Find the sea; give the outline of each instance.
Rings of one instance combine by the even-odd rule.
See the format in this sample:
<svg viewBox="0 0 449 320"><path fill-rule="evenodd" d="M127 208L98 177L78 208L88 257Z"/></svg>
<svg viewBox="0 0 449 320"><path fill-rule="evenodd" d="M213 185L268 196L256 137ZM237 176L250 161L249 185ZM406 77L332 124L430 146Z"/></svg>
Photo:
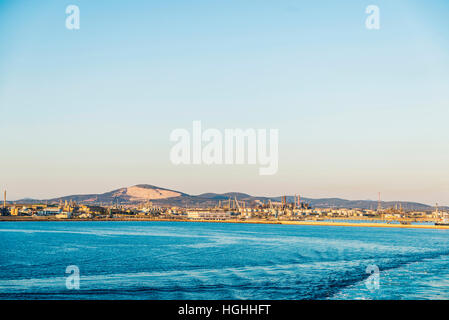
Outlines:
<svg viewBox="0 0 449 320"><path fill-rule="evenodd" d="M177 299L197 300L210 299L255 299L259 300L348 299L449 299L449 230L369 227L277 225L269 224L133 221L92 221L14 222L0 222L0 299L162 299L166 300Z"/></svg>

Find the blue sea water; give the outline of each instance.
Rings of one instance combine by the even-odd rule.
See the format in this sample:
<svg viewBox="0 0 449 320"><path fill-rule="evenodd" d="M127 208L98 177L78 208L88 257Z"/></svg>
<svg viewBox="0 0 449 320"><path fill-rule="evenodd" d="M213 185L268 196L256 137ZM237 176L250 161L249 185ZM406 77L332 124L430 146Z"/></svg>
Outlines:
<svg viewBox="0 0 449 320"><path fill-rule="evenodd" d="M429 230L398 228L276 225L184 222L0 222L0 299L449 299L449 230ZM66 286L66 268L75 264L80 270L80 290L69 290ZM379 286L374 286L366 269L371 264L379 267Z"/></svg>

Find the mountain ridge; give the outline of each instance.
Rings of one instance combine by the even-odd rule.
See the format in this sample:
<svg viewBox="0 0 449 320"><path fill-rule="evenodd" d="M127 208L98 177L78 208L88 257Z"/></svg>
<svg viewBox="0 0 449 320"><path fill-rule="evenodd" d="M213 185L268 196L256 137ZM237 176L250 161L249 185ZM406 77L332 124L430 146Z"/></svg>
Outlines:
<svg viewBox="0 0 449 320"><path fill-rule="evenodd" d="M254 202L268 202L269 200L278 202L282 202L282 196L266 197L268 196L253 196L246 193L237 192L215 193L204 193L197 195L192 195L179 191L147 184L138 184L133 186L121 188L99 194L82 194L72 195L40 200L27 198L14 201L16 203L43 203L41 202L55 203L67 201L75 201L79 203L90 204L113 204L130 205L142 203L150 201L157 205L170 206L193 206L204 207L216 205L220 201L235 200ZM301 197L301 201L308 202L312 207L345 208L376 209L379 202L372 200L349 200L336 197L322 198L315 199L313 198ZM381 201L382 208L392 207L396 205L400 205L407 210L430 210L434 207L422 203L406 201ZM287 196L287 201L294 202L294 196Z"/></svg>

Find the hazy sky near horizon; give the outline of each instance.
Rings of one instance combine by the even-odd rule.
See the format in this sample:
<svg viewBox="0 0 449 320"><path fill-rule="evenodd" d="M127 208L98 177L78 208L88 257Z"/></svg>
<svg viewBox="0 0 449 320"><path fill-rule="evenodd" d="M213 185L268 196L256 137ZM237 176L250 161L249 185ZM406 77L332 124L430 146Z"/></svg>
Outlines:
<svg viewBox="0 0 449 320"><path fill-rule="evenodd" d="M351 199L375 199L380 191L384 200L404 200L449 205L449 0L348 1L238 0L216 1L126 1L72 0L10 1L0 0L0 189L7 188L10 199L43 198L82 193L100 193L125 186L146 183L190 193L239 191L257 195L301 194L306 197L339 197ZM193 120L201 120L203 128L279 128L279 171L273 176L260 176L255 165L173 165L169 160L170 132L177 128L191 129ZM66 8L70 3L80 7L80 30L69 30L65 28ZM366 7L372 4L380 7L380 31L365 28Z"/></svg>

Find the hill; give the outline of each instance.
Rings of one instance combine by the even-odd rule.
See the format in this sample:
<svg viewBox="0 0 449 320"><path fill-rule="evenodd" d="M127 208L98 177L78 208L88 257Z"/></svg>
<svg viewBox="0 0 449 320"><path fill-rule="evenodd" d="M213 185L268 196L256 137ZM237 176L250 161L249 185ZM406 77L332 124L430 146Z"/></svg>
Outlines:
<svg viewBox="0 0 449 320"><path fill-rule="evenodd" d="M282 202L282 196L268 197L260 197L238 192L216 193L205 193L197 195L192 195L179 191L146 184L140 184L134 186L122 188L100 194L71 195L44 200L30 199L23 199L14 202L19 203L37 203L41 202L56 203L72 200L79 203L90 204L112 204L131 205L151 201L155 204L165 206L190 206L201 207L214 206L220 201L226 201L230 199L235 199L250 202L268 202L269 200L277 202ZM310 203L312 207L331 208L349 208L376 209L378 204L377 201L367 200L349 200L338 198L323 198L315 199L302 197L301 200ZM415 202L395 201L393 202L381 202L383 208L388 208L396 205L400 205L407 210L419 210L428 211L434 209L430 206L425 204ZM293 195L286 198L291 203L294 199Z"/></svg>

